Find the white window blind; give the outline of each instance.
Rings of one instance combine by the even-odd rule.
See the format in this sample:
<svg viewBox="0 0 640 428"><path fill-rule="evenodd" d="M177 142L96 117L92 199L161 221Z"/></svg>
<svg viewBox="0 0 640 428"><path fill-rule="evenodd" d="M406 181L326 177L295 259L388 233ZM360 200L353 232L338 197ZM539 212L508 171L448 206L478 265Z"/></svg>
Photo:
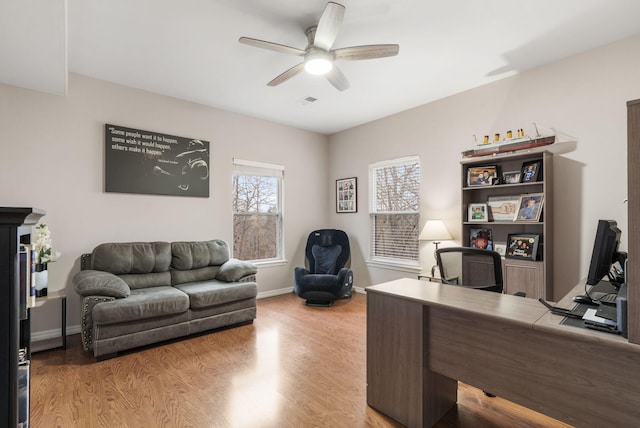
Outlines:
<svg viewBox="0 0 640 428"><path fill-rule="evenodd" d="M233 220L233 257L243 260L279 260L283 258L282 209L282 193L284 173L284 166L243 160L233 159L233 198L232 202Z"/></svg>
<svg viewBox="0 0 640 428"><path fill-rule="evenodd" d="M419 157L413 156L373 164L369 166L370 178L370 190L371 252L370 256L372 260L414 265L419 262L419 223L420 165Z"/></svg>

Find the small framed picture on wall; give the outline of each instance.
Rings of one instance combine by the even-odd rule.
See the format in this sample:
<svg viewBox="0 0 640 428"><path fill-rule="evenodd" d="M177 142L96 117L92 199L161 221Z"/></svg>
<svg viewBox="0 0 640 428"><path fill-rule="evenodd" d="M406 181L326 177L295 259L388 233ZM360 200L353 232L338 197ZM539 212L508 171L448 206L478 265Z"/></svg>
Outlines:
<svg viewBox="0 0 640 428"><path fill-rule="evenodd" d="M336 213L353 213L357 212L357 180L356 176L351 178L345 178L336 180Z"/></svg>

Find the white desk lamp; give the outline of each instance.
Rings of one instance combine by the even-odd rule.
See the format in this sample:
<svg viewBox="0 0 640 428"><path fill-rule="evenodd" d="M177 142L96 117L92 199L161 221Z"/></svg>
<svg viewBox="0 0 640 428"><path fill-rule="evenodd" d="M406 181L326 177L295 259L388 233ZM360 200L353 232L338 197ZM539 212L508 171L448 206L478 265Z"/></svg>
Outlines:
<svg viewBox="0 0 640 428"><path fill-rule="evenodd" d="M449 240L453 239L442 220L427 220L427 221L419 236L419 240L428 241L433 241L436 250L438 249L438 245L444 240ZM437 265L434 265L431 269L431 276L433 277L437 268ZM435 257L435 250L434 252L434 259Z"/></svg>

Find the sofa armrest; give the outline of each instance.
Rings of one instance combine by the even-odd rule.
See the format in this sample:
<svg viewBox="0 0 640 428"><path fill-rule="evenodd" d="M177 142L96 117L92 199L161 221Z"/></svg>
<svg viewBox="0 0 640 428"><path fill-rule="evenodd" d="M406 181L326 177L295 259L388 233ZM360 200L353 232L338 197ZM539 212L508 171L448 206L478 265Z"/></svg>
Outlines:
<svg viewBox="0 0 640 428"><path fill-rule="evenodd" d="M91 256L93 256L89 253L86 253L81 255L80 262L80 266L81 270L86 270L91 268Z"/></svg>
<svg viewBox="0 0 640 428"><path fill-rule="evenodd" d="M96 304L115 300L115 297L101 296L86 296L82 297L81 306L81 331L83 350L88 351L93 348L93 325L92 312L93 308Z"/></svg>
<svg viewBox="0 0 640 428"><path fill-rule="evenodd" d="M131 292L129 286L124 280L117 276L107 272L92 270L83 270L74 276L73 281L75 291L82 296L107 296L117 298L124 298L129 296Z"/></svg>
<svg viewBox="0 0 640 428"><path fill-rule="evenodd" d="M254 274L249 274L239 279L237 282L256 282L256 275Z"/></svg>
<svg viewBox="0 0 640 428"><path fill-rule="evenodd" d="M232 258L228 260L228 261L221 265L216 275L216 279L225 282L235 282L257 273L257 266L251 262L243 261Z"/></svg>

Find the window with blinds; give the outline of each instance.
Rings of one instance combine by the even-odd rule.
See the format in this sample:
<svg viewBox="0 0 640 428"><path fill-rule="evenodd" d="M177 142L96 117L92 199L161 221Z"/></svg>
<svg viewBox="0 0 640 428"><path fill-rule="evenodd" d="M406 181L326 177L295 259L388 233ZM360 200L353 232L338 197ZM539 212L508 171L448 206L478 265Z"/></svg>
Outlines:
<svg viewBox="0 0 640 428"><path fill-rule="evenodd" d="M409 157L375 163L369 166L370 178L370 190L371 252L370 256L372 261L402 264L411 266L419 264L419 226L420 162L418 156Z"/></svg>
<svg viewBox="0 0 640 428"><path fill-rule="evenodd" d="M282 193L284 173L284 166L234 159L233 164L233 190L232 196L233 224L233 257L243 260L262 261L279 260L283 259L282 206Z"/></svg>

